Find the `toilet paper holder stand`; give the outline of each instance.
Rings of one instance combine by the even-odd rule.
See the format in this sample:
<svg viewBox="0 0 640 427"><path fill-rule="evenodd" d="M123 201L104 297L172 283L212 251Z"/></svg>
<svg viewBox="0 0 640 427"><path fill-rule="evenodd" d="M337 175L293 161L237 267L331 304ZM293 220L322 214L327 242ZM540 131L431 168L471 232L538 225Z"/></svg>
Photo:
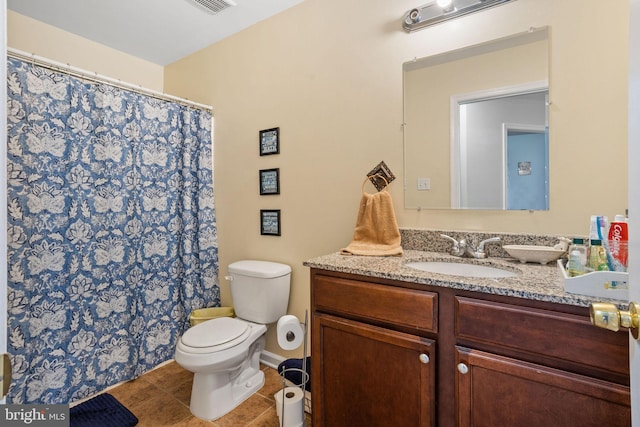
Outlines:
<svg viewBox="0 0 640 427"><path fill-rule="evenodd" d="M300 388L303 394L303 400L307 398L305 394L306 390L306 384L308 383L310 376L308 372L309 367L307 365L307 343L308 321L308 311L305 309L305 318L304 323L300 323L303 330L303 349L302 368L284 368L279 373L282 379L282 383L283 387L282 390L277 392L283 394L281 410L279 411L280 417L280 426L285 426L285 390L287 386L286 382L288 381L293 384L293 386ZM286 373L294 372L299 374L301 378L301 383L296 383L286 378ZM306 426L305 413L305 409L306 403L303 401L302 410L302 423L298 426L302 427Z"/></svg>

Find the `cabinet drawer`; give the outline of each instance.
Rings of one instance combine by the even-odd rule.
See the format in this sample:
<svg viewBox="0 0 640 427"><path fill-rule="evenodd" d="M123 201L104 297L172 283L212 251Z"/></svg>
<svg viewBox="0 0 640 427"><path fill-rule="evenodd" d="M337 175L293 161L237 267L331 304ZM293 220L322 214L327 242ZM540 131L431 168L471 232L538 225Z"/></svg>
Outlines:
<svg viewBox="0 0 640 427"><path fill-rule="evenodd" d="M587 316L582 316L547 310L538 309L457 296L456 300L455 315L455 328L457 340L465 340L489 345L509 348L513 350L565 361L628 376L628 369L627 332L615 333L592 326Z"/></svg>
<svg viewBox="0 0 640 427"><path fill-rule="evenodd" d="M431 332L437 332L437 294L435 293L359 281L316 275L313 283L312 294L315 310L345 315L377 322L381 322L392 327L408 328L413 330Z"/></svg>

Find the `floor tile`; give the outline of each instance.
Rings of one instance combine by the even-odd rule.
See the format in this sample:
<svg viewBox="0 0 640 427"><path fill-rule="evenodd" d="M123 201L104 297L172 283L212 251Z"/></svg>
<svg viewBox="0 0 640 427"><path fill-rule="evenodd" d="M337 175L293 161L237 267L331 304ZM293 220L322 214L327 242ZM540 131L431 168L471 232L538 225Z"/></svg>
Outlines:
<svg viewBox="0 0 640 427"><path fill-rule="evenodd" d="M254 394L228 414L214 421L213 425L217 427L232 427L245 426L255 419L262 415L266 411L274 404L270 400L258 394Z"/></svg>
<svg viewBox="0 0 640 427"><path fill-rule="evenodd" d="M265 412L247 425L250 427L279 427L279 420L277 416L275 406Z"/></svg>
<svg viewBox="0 0 640 427"><path fill-rule="evenodd" d="M279 427L279 421L276 414L274 394L282 388L282 381L276 370L266 366L260 366L265 374L265 385L257 392L228 414L215 421L203 420L193 416L190 412L189 407L193 374L185 370L176 363L171 362L145 374L138 379L124 383L108 391L134 414L139 420L138 427ZM306 426L311 427L310 416L306 413Z"/></svg>
<svg viewBox="0 0 640 427"><path fill-rule="evenodd" d="M213 427L213 423L211 421L203 420L194 416L190 416L190 417L182 421L172 425L172 427Z"/></svg>
<svg viewBox="0 0 640 427"><path fill-rule="evenodd" d="M191 395L193 379L192 378L187 381L182 383L178 386L174 388L171 393L175 398L188 407L190 404Z"/></svg>
<svg viewBox="0 0 640 427"><path fill-rule="evenodd" d="M262 370L265 374L265 383L263 387L258 391L259 394L275 402L274 396L279 389L280 391L283 387L282 377L278 374L276 370L268 367Z"/></svg>
<svg viewBox="0 0 640 427"><path fill-rule="evenodd" d="M143 375L144 379L171 393L176 389L181 387L186 382L192 383L193 373L186 370L173 361L159 368L151 371Z"/></svg>
<svg viewBox="0 0 640 427"><path fill-rule="evenodd" d="M189 410L189 408L169 395L160 391L155 397L139 403L129 408L139 419L138 427L150 427L171 426L192 416Z"/></svg>
<svg viewBox="0 0 640 427"><path fill-rule="evenodd" d="M154 397L157 393L157 387L141 378L135 379L137 380L130 381L108 391L113 396L121 403L128 408L129 408Z"/></svg>

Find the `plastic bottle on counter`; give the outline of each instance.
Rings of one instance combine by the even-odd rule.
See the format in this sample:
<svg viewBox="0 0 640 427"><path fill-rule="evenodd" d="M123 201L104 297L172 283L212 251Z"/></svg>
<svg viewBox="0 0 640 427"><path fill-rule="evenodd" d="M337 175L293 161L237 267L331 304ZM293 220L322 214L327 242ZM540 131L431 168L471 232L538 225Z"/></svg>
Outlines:
<svg viewBox="0 0 640 427"><path fill-rule="evenodd" d="M585 273L585 266L581 262L581 254L578 250L574 249L570 253L567 265L567 272L569 277L573 277L581 275Z"/></svg>
<svg viewBox="0 0 640 427"><path fill-rule="evenodd" d="M609 270L607 261L607 257L605 249L602 245L601 240L597 239L591 239L590 242L589 254L588 263L588 267L594 271L605 271Z"/></svg>
<svg viewBox="0 0 640 427"><path fill-rule="evenodd" d="M573 238L570 246L568 250L569 256L567 267L568 273L572 277L586 273L587 261L587 248L584 243L584 239L580 238Z"/></svg>

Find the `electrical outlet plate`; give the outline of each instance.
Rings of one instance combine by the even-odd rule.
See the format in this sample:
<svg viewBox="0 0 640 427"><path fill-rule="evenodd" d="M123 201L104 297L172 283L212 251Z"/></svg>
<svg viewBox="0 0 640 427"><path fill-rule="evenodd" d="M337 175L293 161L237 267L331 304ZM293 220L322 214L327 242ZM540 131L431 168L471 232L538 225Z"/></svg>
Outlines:
<svg viewBox="0 0 640 427"><path fill-rule="evenodd" d="M426 190L430 190L430 178L418 178L417 187L418 190L422 191Z"/></svg>

